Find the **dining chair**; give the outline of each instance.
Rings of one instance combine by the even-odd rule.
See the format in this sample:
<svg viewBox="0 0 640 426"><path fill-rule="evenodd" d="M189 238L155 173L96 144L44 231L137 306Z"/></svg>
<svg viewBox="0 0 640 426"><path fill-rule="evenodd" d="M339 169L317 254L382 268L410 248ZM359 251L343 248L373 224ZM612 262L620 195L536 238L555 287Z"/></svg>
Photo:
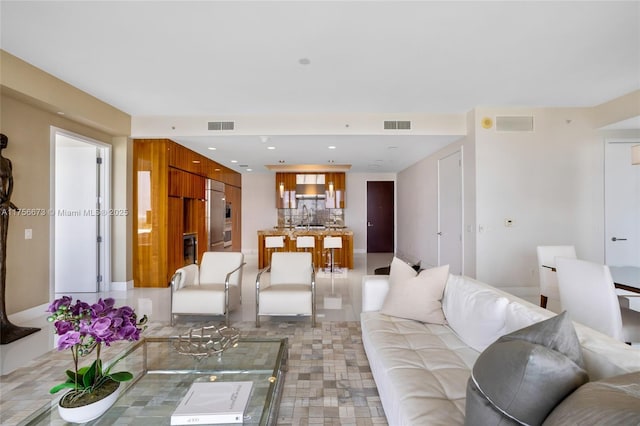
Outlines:
<svg viewBox="0 0 640 426"><path fill-rule="evenodd" d="M204 252L200 265L192 264L178 269L171 280L172 289L171 296L171 322L173 326L176 315L225 315L225 322L228 327L230 321L229 316L231 311L241 304L241 295L242 273L244 262L244 255L239 252Z"/></svg>
<svg viewBox="0 0 640 426"><path fill-rule="evenodd" d="M559 310L560 298L558 287L557 273L551 268L555 268L556 264L555 257L577 258L574 245L557 245L555 246L536 246L539 274L540 300L540 306L546 309L550 298L553 302L550 305L551 310Z"/></svg>
<svg viewBox="0 0 640 426"><path fill-rule="evenodd" d="M316 294L315 271L312 260L312 254L308 252L273 252L271 260L271 264L257 273L256 281L256 327L260 327L260 316L310 316L312 328L316 323Z"/></svg>
<svg viewBox="0 0 640 426"><path fill-rule="evenodd" d="M561 257L557 257L556 261L560 298L562 306L569 314L572 319L587 326L626 343L640 343L640 312L632 310L620 305L613 281L608 266L583 260Z"/></svg>

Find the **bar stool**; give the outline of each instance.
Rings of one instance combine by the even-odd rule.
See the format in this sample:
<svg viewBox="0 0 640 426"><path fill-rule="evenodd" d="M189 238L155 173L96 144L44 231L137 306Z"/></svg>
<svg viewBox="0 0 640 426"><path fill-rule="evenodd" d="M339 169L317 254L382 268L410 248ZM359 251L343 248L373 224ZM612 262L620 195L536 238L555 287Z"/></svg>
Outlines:
<svg viewBox="0 0 640 426"><path fill-rule="evenodd" d="M342 248L342 238L338 236L339 237L326 236L323 240L323 249L330 249L331 261L330 271L331 283L331 294L324 297L324 309L342 309L342 299L341 295L336 293L335 286L334 272L335 268L334 257L334 250Z"/></svg>
<svg viewBox="0 0 640 426"><path fill-rule="evenodd" d="M311 248L312 256L312 264L313 262L313 250L315 247L315 237L313 236L298 236L296 239L296 248L299 249L303 249L304 252L308 251L307 249Z"/></svg>
<svg viewBox="0 0 640 426"><path fill-rule="evenodd" d="M326 236L323 241L323 249L330 249L331 257L330 270L333 275L335 265L334 264L334 251L336 248L341 249L342 247L342 238L338 237Z"/></svg>
<svg viewBox="0 0 640 426"><path fill-rule="evenodd" d="M265 246L267 253L267 266L270 266L271 262L271 254L275 251L280 248L280 249L284 247L284 236L266 236L265 239Z"/></svg>

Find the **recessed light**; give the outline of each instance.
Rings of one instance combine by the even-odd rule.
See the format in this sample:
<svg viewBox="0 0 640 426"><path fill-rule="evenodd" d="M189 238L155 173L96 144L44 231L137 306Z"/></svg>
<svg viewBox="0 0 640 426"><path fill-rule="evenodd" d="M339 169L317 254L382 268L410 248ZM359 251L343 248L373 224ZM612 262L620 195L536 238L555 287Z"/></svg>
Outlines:
<svg viewBox="0 0 640 426"><path fill-rule="evenodd" d="M251 172L253 170L251 168L247 168L246 170L247 172Z"/></svg>
<svg viewBox="0 0 640 426"><path fill-rule="evenodd" d="M336 146L328 146L328 149L332 149L330 150L336 149Z"/></svg>
<svg viewBox="0 0 640 426"><path fill-rule="evenodd" d="M62 111L58 111L57 114L60 115L64 115L66 114Z"/></svg>
<svg viewBox="0 0 640 426"><path fill-rule="evenodd" d="M200 164L200 161L198 160L192 160L192 163L196 164Z"/></svg>
<svg viewBox="0 0 640 426"><path fill-rule="evenodd" d="M217 172L221 171L221 169L219 168L215 168L214 171Z"/></svg>
<svg viewBox="0 0 640 426"><path fill-rule="evenodd" d="M266 148L269 150L274 150L277 148L274 146L270 146Z"/></svg>
<svg viewBox="0 0 640 426"><path fill-rule="evenodd" d="M209 150L215 150L218 148L212 147L208 147Z"/></svg>
<svg viewBox="0 0 640 426"><path fill-rule="evenodd" d="M231 160L231 163L236 163L239 161L235 160Z"/></svg>

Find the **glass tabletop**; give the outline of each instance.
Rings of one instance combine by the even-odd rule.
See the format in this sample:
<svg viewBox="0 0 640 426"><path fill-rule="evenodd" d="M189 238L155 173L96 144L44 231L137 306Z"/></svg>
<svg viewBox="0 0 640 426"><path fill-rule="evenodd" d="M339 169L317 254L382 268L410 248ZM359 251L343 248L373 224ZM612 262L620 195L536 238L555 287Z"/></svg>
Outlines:
<svg viewBox="0 0 640 426"><path fill-rule="evenodd" d="M287 357L287 339L240 339L237 345L229 348L220 354L202 358L178 353L176 349L177 337L146 337L128 349L113 371L131 371L134 375L134 381L123 383L126 387L115 404L100 418L87 424L112 425L169 425L171 415L195 381L252 381L253 386L244 417L244 425L270 425L276 423L278 408L282 391ZM61 425L66 423L58 416L57 407L54 403L51 407L44 407L41 413L35 413L25 425Z"/></svg>

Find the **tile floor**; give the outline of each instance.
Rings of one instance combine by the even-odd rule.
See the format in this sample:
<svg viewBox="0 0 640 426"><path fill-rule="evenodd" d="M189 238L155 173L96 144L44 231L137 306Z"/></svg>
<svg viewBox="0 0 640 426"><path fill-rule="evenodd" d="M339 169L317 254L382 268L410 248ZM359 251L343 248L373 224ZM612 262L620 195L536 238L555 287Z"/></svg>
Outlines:
<svg viewBox="0 0 640 426"><path fill-rule="evenodd" d="M354 269L334 273L333 281L328 273L317 271L317 313L318 327L311 329L308 318L261 318L262 328L255 330L255 279L257 272L257 256L246 254L242 288L242 308L231 313L231 324L240 329L243 335L280 335L291 338L290 354L292 365L285 380L286 384L278 424L386 424L385 419L363 349L359 332L359 318L361 303L361 276L372 273L376 268L388 265L394 254L354 254ZM125 304L133 306L139 314L147 314L150 319L150 332L167 335L199 322L219 322L223 317L179 317L175 327L170 327L170 288L137 288L129 291L92 294L77 294L72 296L90 302L100 297L114 297L118 305ZM46 314L20 325L41 327L42 331L26 338L12 349L3 344L3 364L17 353L19 361L11 369L41 363L41 355L53 349L53 333L51 325L46 322ZM4 376L0 376L0 396L4 410L9 406L6 393L10 387L19 387L19 370L12 374L5 374L3 369ZM20 424L11 422L3 413L0 417L1 424Z"/></svg>

